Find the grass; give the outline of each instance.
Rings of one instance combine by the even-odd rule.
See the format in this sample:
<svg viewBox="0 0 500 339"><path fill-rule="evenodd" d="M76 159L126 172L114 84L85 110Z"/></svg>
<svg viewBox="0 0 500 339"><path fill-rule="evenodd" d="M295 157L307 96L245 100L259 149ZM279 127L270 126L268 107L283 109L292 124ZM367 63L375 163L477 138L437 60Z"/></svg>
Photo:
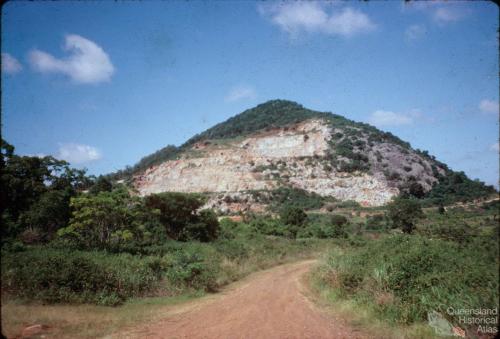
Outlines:
<svg viewBox="0 0 500 339"><path fill-rule="evenodd" d="M338 311L346 312L349 319L353 318L358 325L367 326L372 332L379 328L386 328L395 333L400 333L394 337L425 338L434 336L427 323L427 312L436 311L446 318L453 326L457 326L466 331L468 336L474 337L477 328L472 325L464 324L457 315L447 313L448 306L454 309L498 309L498 229L482 221L484 215L471 216L474 212L469 212L467 220L479 231L463 237L464 226L454 223L458 216L448 215L449 225L439 225L447 219L437 214L428 215L428 224L434 225L421 235L382 234L378 239L365 240L351 245L347 242L331 249L317 270L313 273L311 283L315 292L323 302L334 307Z"/></svg>
<svg viewBox="0 0 500 339"><path fill-rule="evenodd" d="M10 338L19 334L24 327L35 324L41 324L49 326L49 332L53 337L62 338L84 338L105 336L125 327L148 321L154 321L173 311L173 306L188 302L206 295L201 290L193 293L170 297L135 298L129 300L124 304L118 307L111 307L86 304L80 305L58 305L24 304L14 300L2 302L2 327L4 335Z"/></svg>
<svg viewBox="0 0 500 339"><path fill-rule="evenodd" d="M365 333L369 333L376 338L398 339L403 338L413 339L438 338L431 328L425 324L400 325L390 324L378 316L376 311L365 304L359 302L355 299L348 299L342 298L336 290L331 288L322 278L318 271L314 271L308 277L308 282L311 289L313 299L319 306L324 308L332 315L337 318L343 319L347 319L348 325Z"/></svg>

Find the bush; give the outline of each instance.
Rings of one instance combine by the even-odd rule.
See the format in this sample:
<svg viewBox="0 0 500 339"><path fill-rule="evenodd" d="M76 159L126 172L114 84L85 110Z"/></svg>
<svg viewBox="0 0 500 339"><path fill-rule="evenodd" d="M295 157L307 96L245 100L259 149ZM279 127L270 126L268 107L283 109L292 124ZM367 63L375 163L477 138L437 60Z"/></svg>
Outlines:
<svg viewBox="0 0 500 339"><path fill-rule="evenodd" d="M367 230L382 230L386 228L384 215L380 214L375 214L377 215L370 216L366 219L365 226Z"/></svg>
<svg viewBox="0 0 500 339"><path fill-rule="evenodd" d="M128 254L112 255L95 252L86 252L37 248L14 254L4 254L2 260L2 289L9 293L22 297L51 303L58 302L86 302L109 305L120 303L129 297L143 295L155 289L161 277L161 271L157 263L158 258L138 258Z"/></svg>
<svg viewBox="0 0 500 339"><path fill-rule="evenodd" d="M259 217L254 219L250 222L250 226L257 232L267 235L281 236L290 237L294 237L297 231L296 227L292 224L284 224L283 220L279 220L262 217Z"/></svg>
<svg viewBox="0 0 500 339"><path fill-rule="evenodd" d="M417 220L423 217L423 214L420 203L416 200L412 199L401 198L397 198L388 205L388 218L391 220L393 228L401 228L403 232L408 233L412 233L415 227L415 224Z"/></svg>
<svg viewBox="0 0 500 339"><path fill-rule="evenodd" d="M291 225L299 226L303 225L304 221L306 220L307 216L303 209L296 207L290 206L286 206L281 210L280 215L280 219L284 224Z"/></svg>
<svg viewBox="0 0 500 339"><path fill-rule="evenodd" d="M270 192L269 202L271 203L273 209L277 209L281 207L285 204L291 206L301 208L307 210L314 209L318 209L322 207L325 201L333 200L322 197L315 193L296 188L281 187L277 189Z"/></svg>
<svg viewBox="0 0 500 339"><path fill-rule="evenodd" d="M357 202L353 200L345 200L347 201L342 201L337 203L337 208L355 208L353 209L359 208L362 206Z"/></svg>
<svg viewBox="0 0 500 339"><path fill-rule="evenodd" d="M330 219L330 223L333 225L338 226L342 226L346 224L347 224L348 220L345 216L341 215L332 215Z"/></svg>
<svg viewBox="0 0 500 339"><path fill-rule="evenodd" d="M448 307L456 309L498 309L498 243L490 242L490 247L478 247L477 244L464 247L451 242L439 240L431 240L415 235L396 235L385 237L379 240L366 242L363 246L350 249L344 253L333 252L321 272L323 281L340 292L342 296L355 299L362 303L369 303L382 316L398 322L409 323L426 320L428 311L436 311L445 314ZM458 324L458 316L451 316L453 322ZM388 297L382 303L379 298L382 294Z"/></svg>
<svg viewBox="0 0 500 339"><path fill-rule="evenodd" d="M181 235L179 236L179 240L187 241L190 240L198 240L204 242L215 240L218 236L219 232L219 223L217 217L213 211L205 209L199 212L198 215L199 221L195 223L189 223L182 231Z"/></svg>
<svg viewBox="0 0 500 339"><path fill-rule="evenodd" d="M170 283L175 286L186 287L194 289L203 289L207 291L215 291L217 287L216 279L219 269L219 257L213 248L199 244L193 243L179 251L169 253L163 257L164 264L166 268L166 275Z"/></svg>

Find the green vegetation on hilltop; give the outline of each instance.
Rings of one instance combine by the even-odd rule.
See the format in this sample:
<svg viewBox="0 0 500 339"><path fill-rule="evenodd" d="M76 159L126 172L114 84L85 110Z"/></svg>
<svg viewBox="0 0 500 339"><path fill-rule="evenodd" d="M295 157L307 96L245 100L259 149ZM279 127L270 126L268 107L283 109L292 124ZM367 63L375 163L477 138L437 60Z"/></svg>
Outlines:
<svg viewBox="0 0 500 339"><path fill-rule="evenodd" d="M487 185L478 180L471 180L462 172L448 171L445 176L439 176L439 182L424 196L426 203L431 204L450 204L459 201L464 202L491 196L496 194L497 192L493 186Z"/></svg>
<svg viewBox="0 0 500 339"><path fill-rule="evenodd" d="M323 113L307 109L301 105L291 101L283 100L272 100L247 110L205 131L190 138L185 144L191 145L201 140L229 138L250 134L259 131L282 127L309 119L313 118L330 116L330 113Z"/></svg>

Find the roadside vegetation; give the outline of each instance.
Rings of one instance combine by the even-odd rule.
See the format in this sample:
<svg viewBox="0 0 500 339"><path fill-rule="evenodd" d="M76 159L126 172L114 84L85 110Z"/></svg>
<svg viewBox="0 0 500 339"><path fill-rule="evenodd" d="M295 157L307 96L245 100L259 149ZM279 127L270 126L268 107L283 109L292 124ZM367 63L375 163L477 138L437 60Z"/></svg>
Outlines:
<svg viewBox="0 0 500 339"><path fill-rule="evenodd" d="M498 309L499 291L499 208L498 201L468 208L431 209L424 212L416 204L410 209L410 204L419 203L399 200L388 207L388 212L378 217L367 218L364 235L355 242L346 242L331 250L312 278L316 291L332 303L350 302L352 309L358 308L370 314L369 318L379 319L393 325L412 325L426 323L429 312L437 312L452 325L466 331L468 337L474 338L480 334L488 336L484 330L478 332L478 325L461 322L458 314L449 314L448 309ZM487 318L486 314L477 316ZM495 323L490 328L495 329Z"/></svg>
<svg viewBox="0 0 500 339"><path fill-rule="evenodd" d="M453 173L434 192L419 198L406 192L383 208L365 208L354 202L339 202L300 190L285 188L270 192L253 192L270 203L269 214L247 214L234 218L220 218L211 210L202 208L206 200L205 195L174 193L153 194L143 198L131 194L128 188L105 177L96 178L51 157L24 157L16 155L12 146L2 140L1 210L2 228L1 266L2 308L20 316L45 304L90 307L117 306L126 313L124 319L143 310L146 300L163 305L212 292L255 271L285 262L314 257L327 253L324 260L312 276L314 290L328 302L348 301L374 319L389 325L423 326L430 311L438 312L452 324L473 334L477 329L475 325L463 326L457 317L446 313L448 306L455 309L498 308L499 225L499 200L462 206L448 204L458 201L489 197L495 190L484 193L484 187ZM11 314L3 325L11 329L24 325ZM102 334L109 330L103 324Z"/></svg>

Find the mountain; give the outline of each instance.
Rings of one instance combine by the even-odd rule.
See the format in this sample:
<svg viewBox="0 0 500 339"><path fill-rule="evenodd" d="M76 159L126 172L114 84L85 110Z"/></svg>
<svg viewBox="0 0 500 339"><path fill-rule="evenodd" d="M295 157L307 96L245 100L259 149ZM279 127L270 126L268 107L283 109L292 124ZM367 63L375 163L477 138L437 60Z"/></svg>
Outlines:
<svg viewBox="0 0 500 339"><path fill-rule="evenodd" d="M251 210L261 211L277 200L288 200L291 195L302 196L302 201L331 200L352 200L366 206L377 206L385 204L398 194L404 193L442 203L451 201L472 199L494 193L494 189L477 181L472 181L463 174L454 172L425 151L414 150L411 145L388 132L383 132L368 124L353 121L332 113L314 111L294 102L285 100L272 100L245 111L193 137L179 147L168 146L142 159L134 166L115 174L111 177L124 179L141 195L170 191L206 193L210 197L208 205L223 212Z"/></svg>

